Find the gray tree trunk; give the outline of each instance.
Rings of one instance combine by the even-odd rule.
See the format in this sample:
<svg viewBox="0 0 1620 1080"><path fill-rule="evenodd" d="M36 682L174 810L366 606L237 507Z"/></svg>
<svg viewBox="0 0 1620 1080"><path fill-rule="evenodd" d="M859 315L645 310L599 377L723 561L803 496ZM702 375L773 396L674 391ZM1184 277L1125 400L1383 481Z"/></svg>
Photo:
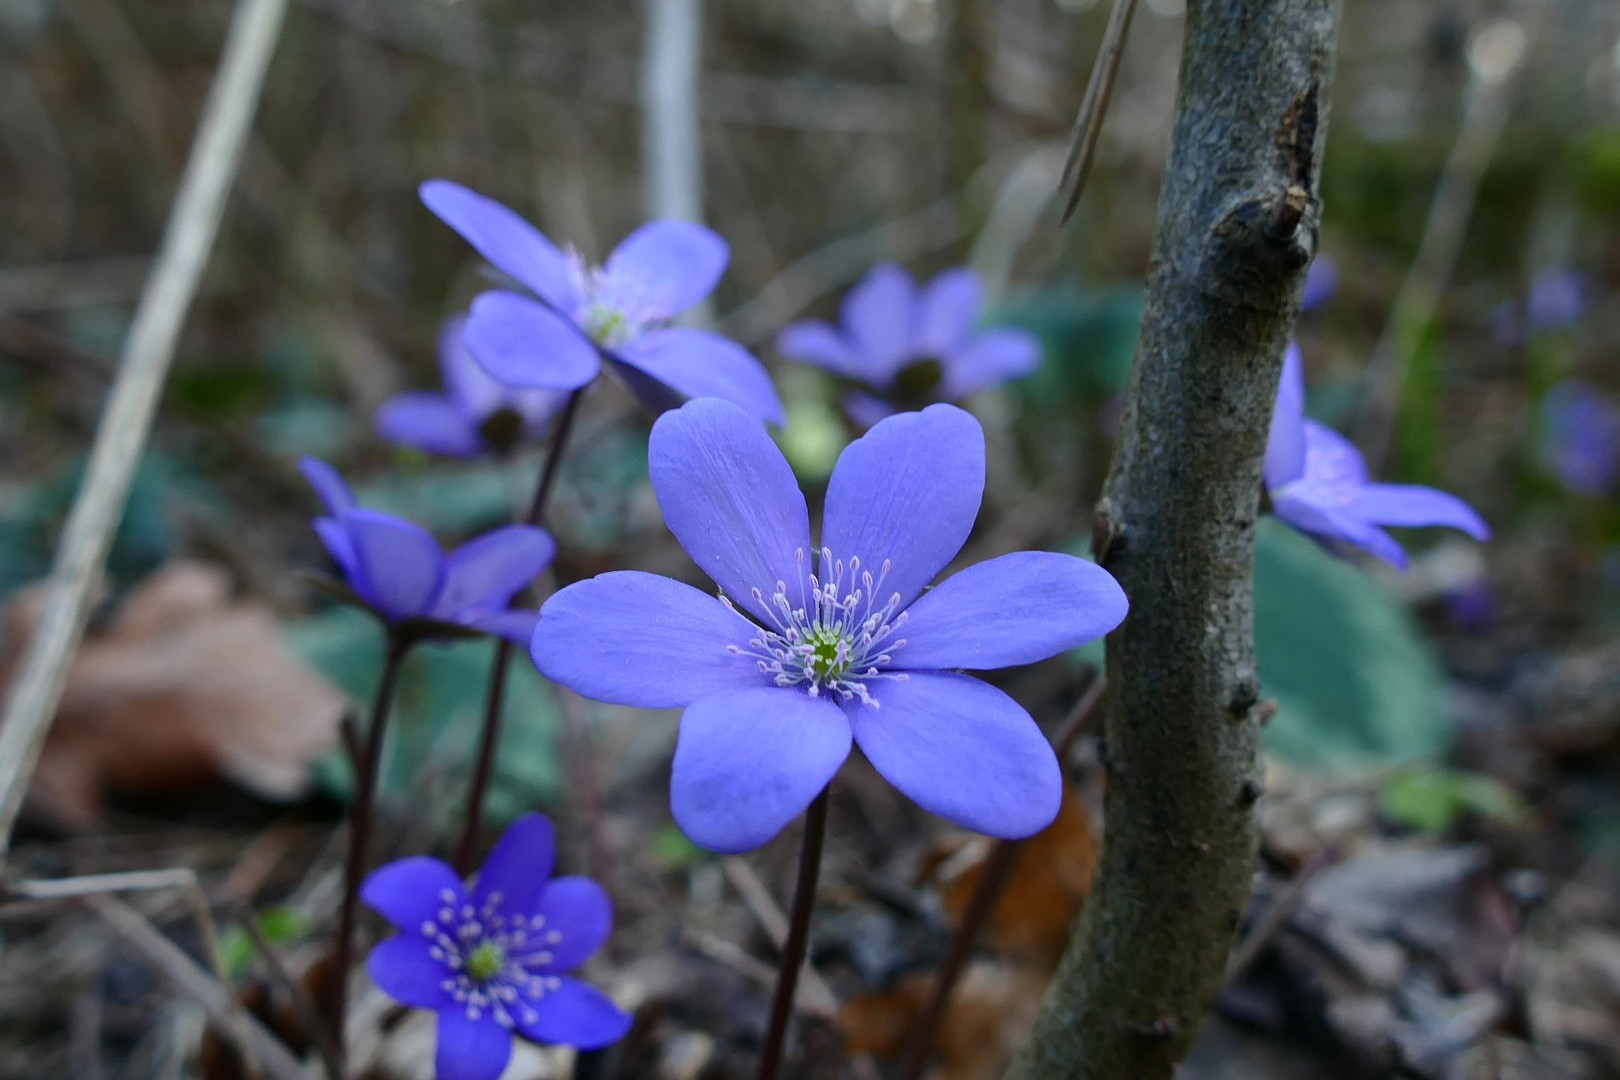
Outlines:
<svg viewBox="0 0 1620 1080"><path fill-rule="evenodd" d="M1139 347L1127 396L1119 448L1097 513L1095 551L1130 595L1132 614L1108 640L1106 841L1094 889L1029 1039L1009 1070L1008 1080L1155 1080L1172 1075L1217 989L1250 886L1257 844L1253 807L1260 794L1259 691L1254 668L1252 601L1253 542L1264 450L1280 368L1316 236L1319 181L1339 0L1191 0L1188 6L1178 100Z"/></svg>

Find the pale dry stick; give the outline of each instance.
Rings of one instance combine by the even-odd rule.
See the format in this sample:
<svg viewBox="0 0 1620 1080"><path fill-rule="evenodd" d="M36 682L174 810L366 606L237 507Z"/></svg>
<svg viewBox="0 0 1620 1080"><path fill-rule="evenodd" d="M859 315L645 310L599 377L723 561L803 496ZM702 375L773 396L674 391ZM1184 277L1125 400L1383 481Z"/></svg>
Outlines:
<svg viewBox="0 0 1620 1080"><path fill-rule="evenodd" d="M113 533L121 517L183 321L209 256L285 11L287 0L241 0L234 15L222 58L174 204L154 271L143 293L121 357L119 372L92 450L86 474L59 543L43 613L15 678L0 727L0 857L4 852L64 686L67 668L77 647Z"/></svg>
<svg viewBox="0 0 1620 1080"><path fill-rule="evenodd" d="M108 894L86 896L82 901L105 920L121 938L201 1005L222 1036L232 1043L246 1059L257 1058L276 1080L308 1080L308 1073L283 1043L250 1014L233 1008L233 997L225 986L214 979L130 905Z"/></svg>
<svg viewBox="0 0 1620 1080"><path fill-rule="evenodd" d="M1508 18L1488 23L1475 32L1469 43L1470 76L1463 119L1437 184L1418 250L1367 366L1367 395L1360 420L1358 440L1371 474L1378 475L1387 461L1402 393L1413 358L1453 275L1481 184L1504 131L1526 43L1525 26Z"/></svg>
<svg viewBox="0 0 1620 1080"><path fill-rule="evenodd" d="M1111 96L1137 0L1114 0L1109 19L1072 131L1063 173L1057 190L1061 204L1060 223L1067 223L1077 207L1095 155L1096 145Z"/></svg>
<svg viewBox="0 0 1620 1080"><path fill-rule="evenodd" d="M732 969L767 990L773 987L777 976L776 968L760 960L735 943L710 933L683 928L681 936L686 943L713 960ZM839 1002L831 995L824 982L812 982L807 979L793 1004L797 1012L823 1019L835 1019L839 1010Z"/></svg>
<svg viewBox="0 0 1620 1080"><path fill-rule="evenodd" d="M642 113L642 165L645 208L649 219L666 218L702 223L704 179L700 96L704 0L652 0L646 5L640 102ZM686 325L705 326L713 321L712 302L707 298L680 319Z"/></svg>
<svg viewBox="0 0 1620 1080"><path fill-rule="evenodd" d="M722 871L766 933L774 948L780 952L788 938L790 926L788 916L775 901L769 890L746 861L739 857L734 856L721 859ZM837 997L813 965L807 960L800 976L807 996L825 1002L837 1002Z"/></svg>

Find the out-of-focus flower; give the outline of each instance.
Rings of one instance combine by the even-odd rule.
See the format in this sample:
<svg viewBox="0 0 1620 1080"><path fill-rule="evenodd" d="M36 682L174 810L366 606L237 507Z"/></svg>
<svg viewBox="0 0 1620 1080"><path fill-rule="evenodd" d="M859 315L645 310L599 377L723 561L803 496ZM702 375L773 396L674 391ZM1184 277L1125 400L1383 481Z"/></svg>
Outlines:
<svg viewBox="0 0 1620 1080"><path fill-rule="evenodd" d="M597 700L645 708L684 707L673 766L672 807L677 822L695 843L718 852L743 852L768 841L825 787L856 743L883 776L923 807L967 828L1002 837L1027 837L1052 822L1063 782L1055 755L1028 713L1004 692L957 669L984 670L1033 663L1101 636L1125 618L1127 598L1108 572L1080 558L1048 552L1017 552L963 570L931 589L925 588L958 553L975 523L986 478L983 431L971 415L948 404L886 418L844 450L829 480L820 548L810 546L807 506L787 463L758 422L725 401L699 400L662 416L653 428L649 452L651 481L668 525L681 545L721 589L719 600L678 581L640 572L612 572L569 586L547 601L531 645L535 664L549 678Z"/></svg>
<svg viewBox="0 0 1620 1080"><path fill-rule="evenodd" d="M846 404L855 422L868 426L899 408L918 407L936 401L954 401L1034 371L1040 362L1040 346L1034 335L1012 328L975 329L983 300L983 285L969 268L946 270L921 290L905 270L890 263L874 268L843 300L840 327L816 319L792 324L779 335L777 349L789 359L810 363L860 384L867 392L853 394Z"/></svg>
<svg viewBox="0 0 1620 1080"><path fill-rule="evenodd" d="M420 619L465 626L521 643L529 638L538 613L508 608L511 600L549 565L557 548L545 529L529 525L509 525L472 540L446 555L432 536L415 524L388 514L360 508L336 470L320 459L304 458L300 466L324 504L327 515L314 520L314 529L357 597L390 626Z"/></svg>
<svg viewBox="0 0 1620 1080"><path fill-rule="evenodd" d="M1335 262L1327 254L1318 254L1309 266L1302 296L1302 310L1309 311L1321 308L1336 293L1339 282L1339 272Z"/></svg>
<svg viewBox="0 0 1620 1080"><path fill-rule="evenodd" d="M374 948L367 963L372 978L383 991L402 1003L437 1012L437 1080L497 1080L509 1062L514 1034L533 1041L595 1050L618 1041L628 1032L632 1020L597 989L566 974L584 963L606 940L613 922L612 902L598 883L583 877L551 877L555 848L554 827L544 815L528 814L512 824L493 848L470 893L448 865L426 856L403 859L378 869L363 883L361 898L400 931Z"/></svg>
<svg viewBox="0 0 1620 1080"><path fill-rule="evenodd" d="M499 270L531 294L500 290L483 293L474 301L464 337L471 354L495 379L514 388L570 390L585 386L600 372L603 360L649 408L660 412L690 398L710 396L732 401L760 420L780 424L783 409L771 380L759 361L740 345L714 332L671 325L674 318L710 295L729 261L729 247L715 232L695 223L660 219L641 226L622 241L601 267L590 267L576 251L564 252L525 219L504 205L448 180L431 180L420 186L421 200Z"/></svg>
<svg viewBox="0 0 1620 1080"><path fill-rule="evenodd" d="M1480 633L1490 629L1497 623L1500 613L1500 606L1496 592L1484 576L1451 589L1443 594L1443 608L1449 622L1458 629L1472 633Z"/></svg>
<svg viewBox="0 0 1620 1080"><path fill-rule="evenodd" d="M1276 516L1332 549L1359 548L1402 570L1408 561L1404 550L1381 526L1443 526L1456 528L1481 541L1489 539L1490 529L1473 509L1452 494L1423 486L1376 483L1369 479L1364 458L1350 441L1327 426L1304 417L1303 363L1297 346L1291 343L1287 350L1265 458L1265 484Z"/></svg>
<svg viewBox="0 0 1620 1080"><path fill-rule="evenodd" d="M1577 322L1586 309L1590 285L1585 275L1566 268L1555 268L1540 272L1533 277L1528 295L1521 301L1506 302L1498 306L1493 314L1494 333L1500 342L1510 345L1521 345L1534 334L1565 329Z"/></svg>
<svg viewBox="0 0 1620 1080"><path fill-rule="evenodd" d="M460 315L446 322L438 341L438 357L445 393L411 392L393 397L380 408L375 420L379 433L387 440L432 454L460 458L507 454L520 445L538 441L551 417L564 405L567 395L563 390L514 390L495 380L473 359L463 340L466 318Z"/></svg>
<svg viewBox="0 0 1620 1080"><path fill-rule="evenodd" d="M1620 410L1607 396L1581 380L1567 379L1550 388L1541 401L1539 451L1543 461L1570 491L1583 495L1601 495L1612 489L1620 478Z"/></svg>

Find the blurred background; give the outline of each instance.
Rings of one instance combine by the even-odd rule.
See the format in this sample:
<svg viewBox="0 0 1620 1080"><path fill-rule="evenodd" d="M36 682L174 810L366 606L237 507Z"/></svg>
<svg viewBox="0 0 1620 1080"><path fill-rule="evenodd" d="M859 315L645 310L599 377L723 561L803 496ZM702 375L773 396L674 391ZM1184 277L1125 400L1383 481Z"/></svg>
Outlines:
<svg viewBox="0 0 1620 1080"><path fill-rule="evenodd" d="M421 180L447 176L504 201L595 260L649 215L695 211L731 244L732 262L707 316L769 365L789 409L780 440L812 497L852 432L831 377L776 355L773 337L791 320L825 316L876 261L896 260L921 277L967 262L987 281L990 321L1033 330L1045 349L1039 372L972 402L990 437L990 489L969 558L1032 547L1085 552L1136 336L1176 84L1183 2L1142 0L1092 173L1074 221L1059 229L1049 200L1109 6L1092 0L455 0L293 0L219 240L185 329L87 643L79 655L10 860L13 874L40 877L186 865L202 876L232 977L266 1020L307 1041L272 967L307 973L334 918L344 796L341 718L376 682L379 640L363 615L324 603L295 571L324 567L296 457L322 455L356 481L362 503L415 518L448 542L508 520L539 464L442 463L380 441L371 416L395 392L435 387L437 330L487 284L480 260L417 201ZM1276 699L1253 927L1271 924L1230 981L1184 1075L1191 1077L1620 1077L1620 268L1620 6L1599 1L1350 0L1334 75L1320 251L1300 330L1314 416L1364 440L1378 479L1441 486L1475 505L1496 531L1489 545L1433 530L1408 534L1408 573L1341 561L1269 519L1258 536L1256 626L1264 695ZM119 348L159 239L231 12L225 0L0 0L0 679L26 639ZM526 1051L508 1076L749 1076L769 997L771 897L789 894L791 843L721 861L692 848L668 819L667 779L675 716L605 708L554 691L521 664L491 812L546 808L560 821L564 866L594 873L615 893L620 924L599 976L639 1017L629 1041L605 1061ZM888 1076L985 851L852 765L841 782L811 956L816 970L793 1075ZM0 1076L244 1076L201 1012L69 903L0 905ZM1026 1026L1087 887L1101 816L1097 746L1082 739L1064 816L1020 864L948 1017L934 1076L992 1078ZM589 397L547 522L560 540L556 582L632 566L703 582L664 530L644 474L648 416L606 382ZM377 857L443 850L455 833L490 647L475 641L418 653L407 675ZM1074 700L1101 647L997 677L1042 722L1055 723ZM372 1076L421 1077L432 1026L394 1016L367 1037ZM155 893L136 904L189 949L200 948L184 899ZM683 106L681 71L700 64L693 111Z"/></svg>

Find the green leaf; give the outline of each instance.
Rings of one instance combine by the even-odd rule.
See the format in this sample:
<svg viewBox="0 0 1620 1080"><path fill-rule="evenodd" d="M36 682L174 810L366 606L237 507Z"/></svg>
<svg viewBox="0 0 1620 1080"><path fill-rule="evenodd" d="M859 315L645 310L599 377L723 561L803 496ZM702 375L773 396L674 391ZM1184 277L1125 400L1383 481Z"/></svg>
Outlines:
<svg viewBox="0 0 1620 1080"><path fill-rule="evenodd" d="M1440 768L1421 768L1400 771L1385 782L1379 796L1379 812L1392 823L1423 832L1444 832L1468 812L1510 824L1522 823L1529 814L1528 806L1517 793L1490 778L1477 774Z"/></svg>
<svg viewBox="0 0 1620 1080"><path fill-rule="evenodd" d="M1288 761L1342 773L1427 757L1443 749L1450 736L1441 701L1441 677L1429 645L1405 609L1360 567L1331 555L1283 523L1266 516L1258 525L1255 578L1255 627L1258 670L1264 695L1276 698L1279 709L1266 728L1267 749Z"/></svg>
<svg viewBox="0 0 1620 1080"><path fill-rule="evenodd" d="M1075 398L1105 398L1125 389L1142 318L1142 291L1134 286L1094 290L1072 284L1055 286L1012 299L987 314L986 324L1018 326L1036 335L1042 343L1043 362L1036 374L1013 385L1027 406L1045 410L1064 407Z"/></svg>
<svg viewBox="0 0 1620 1080"><path fill-rule="evenodd" d="M698 847L673 823L667 823L654 831L649 837L647 843L648 856L659 868L668 871L682 870L709 857L709 853Z"/></svg>

